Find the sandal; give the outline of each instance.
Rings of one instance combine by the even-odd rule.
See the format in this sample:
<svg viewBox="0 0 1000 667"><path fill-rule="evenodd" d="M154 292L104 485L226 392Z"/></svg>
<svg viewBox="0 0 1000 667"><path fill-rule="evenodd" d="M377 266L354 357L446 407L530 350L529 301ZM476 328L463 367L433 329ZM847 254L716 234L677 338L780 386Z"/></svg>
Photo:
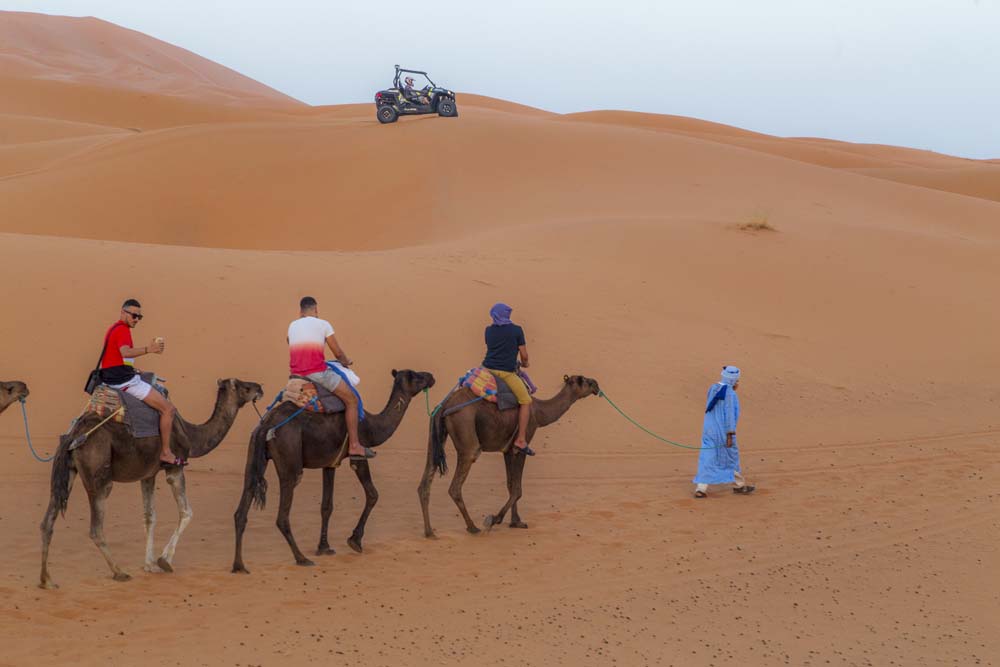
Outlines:
<svg viewBox="0 0 1000 667"><path fill-rule="evenodd" d="M169 468L178 467L183 467L188 465L188 461L184 459L178 457L171 462L160 460L159 463L160 467L165 469Z"/></svg>
<svg viewBox="0 0 1000 667"><path fill-rule="evenodd" d="M755 489L755 485L745 485L741 487L733 487L733 494L742 494L744 495L753 493Z"/></svg>
<svg viewBox="0 0 1000 667"><path fill-rule="evenodd" d="M707 498L707 493L699 490L694 492L694 498L700 499L703 498Z"/></svg>
<svg viewBox="0 0 1000 667"><path fill-rule="evenodd" d="M362 461L374 458L376 455L375 451L368 447L363 447L364 454L351 454L348 458L352 461Z"/></svg>

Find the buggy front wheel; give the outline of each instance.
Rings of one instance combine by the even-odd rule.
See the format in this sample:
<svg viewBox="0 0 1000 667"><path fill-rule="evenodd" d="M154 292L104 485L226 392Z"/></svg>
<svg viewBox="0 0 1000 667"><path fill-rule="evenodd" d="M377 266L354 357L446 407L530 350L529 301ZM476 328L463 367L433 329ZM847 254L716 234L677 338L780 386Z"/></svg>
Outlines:
<svg viewBox="0 0 1000 667"><path fill-rule="evenodd" d="M458 115L456 103L454 99L448 97L440 100L438 107L438 115L445 117L453 117Z"/></svg>

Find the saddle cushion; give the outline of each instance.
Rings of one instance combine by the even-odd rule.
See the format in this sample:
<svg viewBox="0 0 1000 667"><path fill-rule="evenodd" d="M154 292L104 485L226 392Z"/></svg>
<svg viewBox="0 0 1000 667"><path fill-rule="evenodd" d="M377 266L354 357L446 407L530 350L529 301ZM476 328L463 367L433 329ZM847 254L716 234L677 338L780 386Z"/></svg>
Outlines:
<svg viewBox="0 0 1000 667"><path fill-rule="evenodd" d="M94 392L84 409L84 414L93 413L103 419L117 412L109 421L126 424L132 435L137 438L159 436L159 413L153 408L136 398L124 392L102 384ZM156 385L155 390L163 391L160 387ZM119 412L123 404L125 409Z"/></svg>
<svg viewBox="0 0 1000 667"><path fill-rule="evenodd" d="M323 387L299 377L291 377L283 392L283 400L292 403L308 412L325 413L343 412L345 408L344 404L340 399Z"/></svg>
<svg viewBox="0 0 1000 667"><path fill-rule="evenodd" d="M482 367L476 367L468 371L459 381L460 386L467 388L476 396L497 404L500 410L506 410L518 407L517 399L506 383L497 379L490 371Z"/></svg>

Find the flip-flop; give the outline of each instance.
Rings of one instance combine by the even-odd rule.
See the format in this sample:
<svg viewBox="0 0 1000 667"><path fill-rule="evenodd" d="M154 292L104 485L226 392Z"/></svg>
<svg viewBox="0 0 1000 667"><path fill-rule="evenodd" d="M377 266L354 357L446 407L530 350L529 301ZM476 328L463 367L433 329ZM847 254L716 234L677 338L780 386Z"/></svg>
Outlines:
<svg viewBox="0 0 1000 667"><path fill-rule="evenodd" d="M741 487L733 487L733 494L740 494L744 495L753 493L755 489L755 485L745 485Z"/></svg>
<svg viewBox="0 0 1000 667"><path fill-rule="evenodd" d="M376 452L368 447L364 447L364 455L354 454L350 455L349 459L353 461L361 461L371 459L376 456Z"/></svg>
<svg viewBox="0 0 1000 667"><path fill-rule="evenodd" d="M516 451L522 453L527 456L535 456L536 452L530 448L531 447L527 445L522 448L515 445L514 447Z"/></svg>
<svg viewBox="0 0 1000 667"><path fill-rule="evenodd" d="M706 493L702 491L696 491L694 494L694 498L700 499L705 498L707 498L707 493Z"/></svg>

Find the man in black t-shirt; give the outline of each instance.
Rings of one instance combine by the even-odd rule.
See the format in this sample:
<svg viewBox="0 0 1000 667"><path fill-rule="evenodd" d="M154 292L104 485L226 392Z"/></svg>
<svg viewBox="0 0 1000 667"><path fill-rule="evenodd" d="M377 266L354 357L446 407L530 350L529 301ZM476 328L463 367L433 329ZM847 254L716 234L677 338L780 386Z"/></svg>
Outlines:
<svg viewBox="0 0 1000 667"><path fill-rule="evenodd" d="M530 365L523 329L510 321L511 307L502 303L497 303L491 309L490 313L493 323L485 329L485 339L487 351L483 366L510 387L519 402L518 431L514 441L515 448L527 455L534 455L534 451L528 446L526 435L530 414L531 396L523 381L517 374L518 356L520 356L520 366L526 368Z"/></svg>

